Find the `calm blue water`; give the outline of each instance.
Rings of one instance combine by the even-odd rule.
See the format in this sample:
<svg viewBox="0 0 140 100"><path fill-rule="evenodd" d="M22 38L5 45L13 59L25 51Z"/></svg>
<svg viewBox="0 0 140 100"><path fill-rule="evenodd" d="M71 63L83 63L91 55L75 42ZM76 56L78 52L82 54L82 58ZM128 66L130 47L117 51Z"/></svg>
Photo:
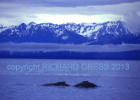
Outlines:
<svg viewBox="0 0 140 100"><path fill-rule="evenodd" d="M1 59L0 62L0 100L140 100L140 72L139 68L140 62L138 61L94 61L90 60L86 61L81 60L77 61L71 60L48 60L15 59ZM96 88L89 89L83 88L77 88L73 87L73 85L86 80L92 82L98 85L100 87ZM26 69L29 65L33 68L30 64L38 64L43 65L41 64L53 64L54 70L50 69L46 71L46 69L42 70L42 66L41 67L41 68L32 70ZM60 81L65 81L72 86L69 86L71 87L42 87L41 84L57 82L59 82ZM54 67L54 64L58 65L58 63L64 64L68 63L79 64L80 62L80 65L74 65L76 66L74 68L70 66L66 65L70 69L65 69L61 67L61 69L56 69L56 66ZM8 67L12 65L15 66L19 65L18 66L18 71L17 69L15 70L16 67ZM21 71L21 66L25 64L29 64L23 67ZM90 65L82 65L84 63L88 64ZM84 66L84 69L80 69L80 68ZM95 69L94 64L97 64ZM75 69L78 66L78 70ZM111 67L113 66L117 66L117 68L115 67ZM92 68L91 67L91 63L92 65L93 63ZM127 64L125 65L120 65L122 64ZM103 64L102 66L101 68L101 64ZM47 68L51 68L49 67L47 66ZM100 67L100 69L96 68Z"/></svg>

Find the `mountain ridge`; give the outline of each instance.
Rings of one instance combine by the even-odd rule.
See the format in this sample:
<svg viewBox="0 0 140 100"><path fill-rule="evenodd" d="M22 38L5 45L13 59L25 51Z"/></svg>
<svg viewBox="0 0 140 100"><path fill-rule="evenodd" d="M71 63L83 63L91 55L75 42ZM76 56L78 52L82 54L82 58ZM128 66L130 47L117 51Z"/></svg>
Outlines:
<svg viewBox="0 0 140 100"><path fill-rule="evenodd" d="M90 45L97 44L119 44L123 43L134 44L140 43L140 35L135 35L135 33L130 32L121 21L107 21L109 22L99 23L101 24L91 23L83 23L79 24L73 23L62 24L44 23L36 24L35 22L31 22L28 24L22 23L19 25L8 27L0 25L0 43L7 42L14 42L18 43L25 42L50 43L54 43L73 44L79 44L86 43Z"/></svg>

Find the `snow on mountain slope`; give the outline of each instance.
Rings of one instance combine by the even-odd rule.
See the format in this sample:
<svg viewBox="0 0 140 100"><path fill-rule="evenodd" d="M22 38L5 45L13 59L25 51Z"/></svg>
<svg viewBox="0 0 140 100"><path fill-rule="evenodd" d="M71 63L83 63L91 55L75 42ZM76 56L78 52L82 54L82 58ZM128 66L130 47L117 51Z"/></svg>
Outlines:
<svg viewBox="0 0 140 100"><path fill-rule="evenodd" d="M99 23L101 24L91 23L83 23L79 24L71 23L63 24L57 25L59 24L45 23L37 24L33 22L32 22L28 24L23 23L17 26L5 27L4 28L1 24L0 27L0 42L16 41L16 42L20 41L21 42L53 42L51 41L58 43L74 43L93 42L98 43L98 41L103 42L101 43L108 41L107 43L115 43L113 42L114 40L116 44L118 40L119 42L117 43L136 43L134 42L138 43L140 42L139 35L136 38L133 33L132 33L124 26L123 22L119 21L113 22L109 21L111 22ZM136 39L135 40L135 41L132 40Z"/></svg>

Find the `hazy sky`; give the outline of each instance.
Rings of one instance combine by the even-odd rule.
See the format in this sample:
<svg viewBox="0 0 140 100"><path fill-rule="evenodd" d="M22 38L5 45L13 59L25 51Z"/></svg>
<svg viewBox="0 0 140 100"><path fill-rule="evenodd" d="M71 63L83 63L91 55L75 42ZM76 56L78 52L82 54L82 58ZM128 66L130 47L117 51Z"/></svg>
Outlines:
<svg viewBox="0 0 140 100"><path fill-rule="evenodd" d="M0 24L8 25L19 24L23 22L28 23L32 21L36 22L37 23L43 23L50 22L59 24L64 23L71 22L80 23L84 22L91 23L95 22L96 23L101 23L107 21L111 21L120 20L125 22L131 30L136 31L140 30L140 0L0 0Z"/></svg>

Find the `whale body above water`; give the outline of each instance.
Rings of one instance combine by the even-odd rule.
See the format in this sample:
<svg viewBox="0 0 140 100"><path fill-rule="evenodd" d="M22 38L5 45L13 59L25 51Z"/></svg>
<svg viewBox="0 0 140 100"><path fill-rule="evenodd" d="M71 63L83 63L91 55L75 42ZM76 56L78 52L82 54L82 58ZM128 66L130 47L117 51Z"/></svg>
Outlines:
<svg viewBox="0 0 140 100"><path fill-rule="evenodd" d="M69 84L67 84L67 83L63 81L64 82L60 82L52 83L44 84L41 86L69 86Z"/></svg>
<svg viewBox="0 0 140 100"><path fill-rule="evenodd" d="M84 81L75 85L74 86L74 87L85 88L93 88L97 87L97 85L93 83L86 81ZM71 86L64 81L61 82L51 83L44 84L40 86Z"/></svg>
<svg viewBox="0 0 140 100"><path fill-rule="evenodd" d="M87 88L93 88L97 87L97 85L93 83L91 83L87 81L82 81L84 82L79 83L73 86L76 86L74 87Z"/></svg>

